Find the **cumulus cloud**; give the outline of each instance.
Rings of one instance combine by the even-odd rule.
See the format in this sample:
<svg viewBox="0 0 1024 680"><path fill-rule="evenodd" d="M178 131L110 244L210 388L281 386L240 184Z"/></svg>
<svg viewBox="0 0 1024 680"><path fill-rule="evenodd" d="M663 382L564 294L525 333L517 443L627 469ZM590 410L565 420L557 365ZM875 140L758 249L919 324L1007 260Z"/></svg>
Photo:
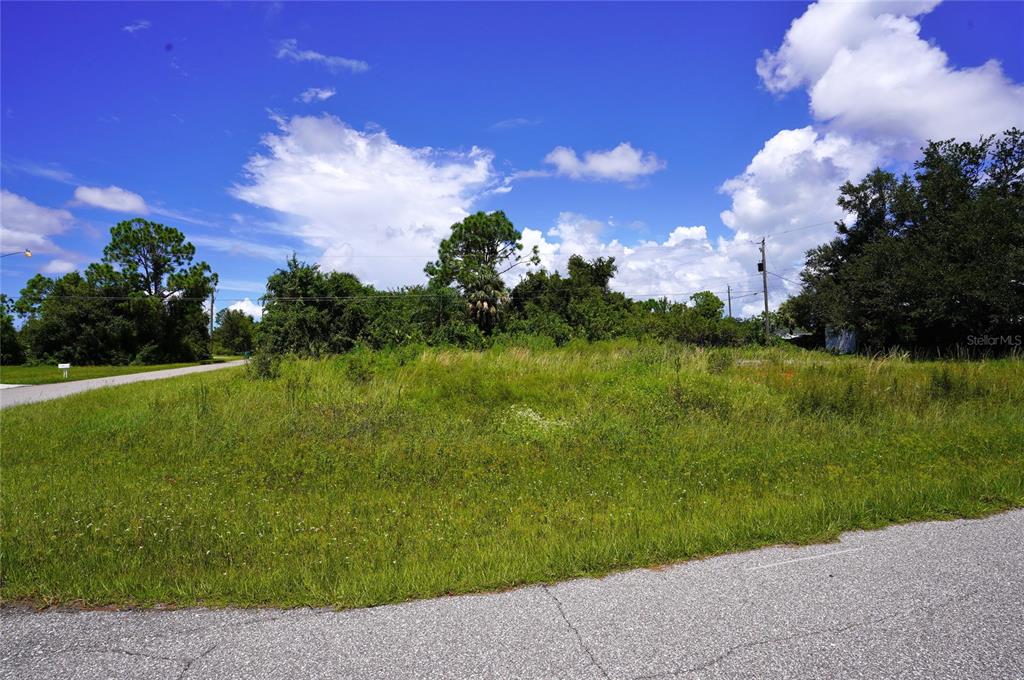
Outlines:
<svg viewBox="0 0 1024 680"><path fill-rule="evenodd" d="M874 167L906 162L929 139L972 139L1024 124L1024 89L1007 79L998 63L992 60L976 68L954 68L941 48L922 39L917 18L927 14L938 4L937 0L864 2L817 2L791 24L778 50L766 51L755 67L768 91L779 94L806 88L815 122L807 127L778 131L756 154L743 172L720 185L732 205L720 215L723 223L736 233L725 245L734 253L750 246L750 241L767 235L769 270L796 279L790 272L801 265L805 251L835 236L833 221L846 217L836 205L839 186L847 180L858 181ZM800 286L772 277L773 305ZM744 258L756 258L756 252L749 252Z"/></svg>
<svg viewBox="0 0 1024 680"><path fill-rule="evenodd" d="M475 148L463 153L402 146L381 130L355 130L334 116L324 115L277 119L278 130L263 137L264 151L248 159L245 181L231 189L235 197L279 213L278 231L299 239L320 254L318 260L327 269L351 271L367 282L388 287L424 281L421 266L435 254L438 241L447 236L451 225L467 216L480 197L503 186L488 152ZM615 256L620 268L613 286L637 298L668 296L682 300L700 289L723 290L729 282L736 288L756 284L757 247L745 241L711 240L705 225L677 226L663 239L628 244L609 237L610 225L575 212L563 212L549 228L522 225L525 248L538 247L543 267L565 271L569 256L576 253L588 258ZM525 266L508 273L511 285L526 271ZM806 144L828 146L813 136ZM784 152L772 145L765 155ZM761 163L752 163L751 174L757 174Z"/></svg>
<svg viewBox="0 0 1024 680"><path fill-rule="evenodd" d="M437 243L449 233L449 227L467 216L475 200L497 183L492 154L475 146L465 153L403 146L378 129L358 131L332 115L277 119L279 131L263 136L264 152L250 157L245 167L246 180L231 190L237 198L280 213L279 230L301 240L320 253L319 262L327 269L351 271L369 282L387 287L424 281L421 266L436 253Z"/></svg>
<svg viewBox="0 0 1024 680"><path fill-rule="evenodd" d="M140 215L148 213L149 209L142 197L132 192L116 186L102 187L94 187L80 186L75 189L74 198L81 204L97 207L116 212L131 213Z"/></svg>
<svg viewBox="0 0 1024 680"><path fill-rule="evenodd" d="M652 174L664 168L666 164L653 153L634 148L630 143L624 142L612 149L603 151L585 151L581 159L574 149L562 146L556 147L544 159L545 163L553 165L557 174L567 176L574 179L601 180L628 182L633 181L643 176Z"/></svg>
<svg viewBox="0 0 1024 680"><path fill-rule="evenodd" d="M769 270L795 280L806 251L835 236L835 221L848 217L837 205L838 188L846 181L857 181L885 159L882 149L873 143L857 142L837 133L816 131L812 125L799 129L783 130L767 141L742 173L724 182L720 190L731 198L731 207L720 214L722 222L735 232L729 244L730 251L744 250L748 264L758 257L750 243L767 235ZM779 290L780 298L800 290L797 284L773 277L771 288Z"/></svg>
<svg viewBox="0 0 1024 680"><path fill-rule="evenodd" d="M678 226L669 234L669 238L664 245L670 247L674 247L682 244L687 241L707 241L707 231L705 225L691 227Z"/></svg>
<svg viewBox="0 0 1024 680"><path fill-rule="evenodd" d="M553 226L546 230L526 229L522 232L525 247L538 246L542 268L566 272L569 257L575 253L589 259L600 257L614 257L619 269L612 283L613 288L637 299L665 297L678 301L686 301L694 292L710 289L725 296L725 287L731 283L737 295L749 292L741 287L755 284L752 272L756 247L745 245L738 246L723 239L714 244L708 237L706 226L676 226L664 241L645 240L629 245L604 236L611 227L606 223L574 212L561 212ZM521 274L517 274L508 281L512 284Z"/></svg>
<svg viewBox="0 0 1024 680"><path fill-rule="evenodd" d="M138 31L150 28L151 22L144 19L140 19L128 25L122 27L123 31L133 34Z"/></svg>
<svg viewBox="0 0 1024 680"><path fill-rule="evenodd" d="M870 143L856 143L844 136L833 133L820 133L811 126L798 129L781 131L767 141L741 174L724 182L720 189L732 198L732 207L721 213L722 223L747 237L785 231L821 222L830 222L843 217L835 201L839 185L848 180L859 179L882 160L881 149ZM826 225L820 233L828 233L832 227Z"/></svg>
<svg viewBox="0 0 1024 680"><path fill-rule="evenodd" d="M299 48L297 39L284 39L277 44L276 58L289 60L295 62L312 62L322 64L332 72L347 71L354 73L360 73L369 70L369 64L365 61L343 57L326 55L312 50Z"/></svg>
<svg viewBox="0 0 1024 680"><path fill-rule="evenodd" d="M41 253L59 253L63 251L50 239L56 235L62 233L70 227L73 219L71 213L66 210L49 208L40 206L21 196L0 188L0 249L6 252L28 249Z"/></svg>
<svg viewBox="0 0 1024 680"><path fill-rule="evenodd" d="M921 38L918 17L928 13L938 4L937 0L893 2L817 2L792 24L777 51L766 51L756 68L768 90L781 94L804 86L808 91L812 115L831 129L851 135L878 140L915 150L923 140L956 137L963 139L998 133L1009 127L1024 125L1024 88L1010 81L994 59L974 68L953 67L943 49Z"/></svg>
<svg viewBox="0 0 1024 680"><path fill-rule="evenodd" d="M890 1L865 2L813 2L803 14L792 22L783 39L782 45L775 51L766 50L756 65L758 74L771 92L781 93L813 84L828 70L838 52L868 39L877 32L876 18L880 16L896 16L915 17L929 12L939 4L939 0L907 1Z"/></svg>
<svg viewBox="0 0 1024 680"><path fill-rule="evenodd" d="M314 101L324 101L332 97L336 94L336 90L333 88L319 88L311 87L302 92L299 96L299 99L305 103L310 103Z"/></svg>
<svg viewBox="0 0 1024 680"><path fill-rule="evenodd" d="M226 308L228 309L240 311L258 321L262 319L263 310L262 306L252 301L250 298L247 297L242 300L237 301Z"/></svg>

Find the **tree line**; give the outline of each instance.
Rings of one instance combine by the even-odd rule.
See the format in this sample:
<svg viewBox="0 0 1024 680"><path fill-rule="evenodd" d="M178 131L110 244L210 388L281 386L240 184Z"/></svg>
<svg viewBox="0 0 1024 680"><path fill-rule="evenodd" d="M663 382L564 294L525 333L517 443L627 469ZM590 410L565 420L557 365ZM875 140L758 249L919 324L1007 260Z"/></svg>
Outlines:
<svg viewBox="0 0 1024 680"><path fill-rule="evenodd" d="M4 363L67 361L80 364L157 363L206 359L213 351L322 356L359 347L381 348L406 344L447 345L478 348L511 336L533 336L559 346L575 339L598 340L625 336L720 346L767 342L760 317L743 320L726 317L722 300L710 291L697 292L684 303L662 299L634 300L609 287L618 268L614 258L570 256L565 273L533 268L510 287L506 275L519 267L539 264L538 251L524 252L521 234L503 212L478 212L453 225L434 260L425 264L426 284L381 291L348 273L322 270L293 256L268 278L261 323L237 310L221 310L211 338L206 300L217 285L217 277L178 230L138 218L115 225L101 262L54 279L39 274L29 280L16 301L0 297L0 359ZM971 344L971 338L996 338L1004 349L1019 344L1024 327L1024 134L1015 129L974 143L951 140L927 143L912 175L897 176L878 168L858 183L846 182L837 202L854 219L837 222L835 239L808 252L800 292L769 317L774 327L804 328L821 340L829 328L856 330L864 349L872 351L896 347L931 350ZM14 315L24 320L20 330L15 330Z"/></svg>
<svg viewBox="0 0 1024 680"><path fill-rule="evenodd" d="M217 277L206 262L195 261L195 248L179 230L139 218L115 224L101 261L87 265L82 272L75 271L52 279L38 273L27 282L16 302L3 298L2 363L63 361L78 364L139 364L202 360L210 356L209 319L204 303L216 286ZM16 314L25 321L19 331L14 330L12 317Z"/></svg>
<svg viewBox="0 0 1024 680"><path fill-rule="evenodd" d="M557 346L575 339L597 340L623 336L656 338L715 345L736 345L760 339L758 323L723 317L724 303L707 290L692 296L689 304L659 300L635 301L609 287L617 268L613 258L570 257L566 274L536 270L528 272L513 288L506 284L504 275L519 266L538 263L536 252L524 253L520 234L502 211L472 214L452 227L451 235L440 244L437 259L426 264L427 284L380 291L349 273L323 270L317 265L299 261L294 255L268 278L261 323L238 310L221 309L211 338L207 302L218 280L205 262L194 262L195 249L178 230L138 218L115 226L101 262L54 279L39 274L29 280L15 303L4 298L3 363L70 361L79 364L165 363L209 358L212 352L241 353L258 349L270 355L291 354L318 356L348 351L357 346L380 348L409 344L440 345L480 348L506 336L541 336ZM25 320L20 331L14 330L13 315Z"/></svg>

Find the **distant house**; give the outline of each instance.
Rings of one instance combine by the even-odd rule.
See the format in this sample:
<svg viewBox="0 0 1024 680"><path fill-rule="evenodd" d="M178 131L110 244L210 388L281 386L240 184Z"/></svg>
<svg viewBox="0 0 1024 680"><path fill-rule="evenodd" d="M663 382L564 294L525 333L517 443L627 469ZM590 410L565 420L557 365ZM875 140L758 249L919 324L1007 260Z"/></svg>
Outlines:
<svg viewBox="0 0 1024 680"><path fill-rule="evenodd" d="M856 330L845 328L836 328L827 326L825 330L825 346L827 351L833 352L839 354L854 354L857 350L858 339Z"/></svg>

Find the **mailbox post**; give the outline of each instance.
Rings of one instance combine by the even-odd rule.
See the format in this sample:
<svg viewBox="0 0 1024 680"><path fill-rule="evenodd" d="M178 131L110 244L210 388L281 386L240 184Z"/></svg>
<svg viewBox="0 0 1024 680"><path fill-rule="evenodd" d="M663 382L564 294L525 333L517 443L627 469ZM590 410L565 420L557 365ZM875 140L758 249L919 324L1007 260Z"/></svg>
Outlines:
<svg viewBox="0 0 1024 680"><path fill-rule="evenodd" d="M68 374L71 364L69 363L59 363L57 367L63 372L63 378L66 379L68 378Z"/></svg>

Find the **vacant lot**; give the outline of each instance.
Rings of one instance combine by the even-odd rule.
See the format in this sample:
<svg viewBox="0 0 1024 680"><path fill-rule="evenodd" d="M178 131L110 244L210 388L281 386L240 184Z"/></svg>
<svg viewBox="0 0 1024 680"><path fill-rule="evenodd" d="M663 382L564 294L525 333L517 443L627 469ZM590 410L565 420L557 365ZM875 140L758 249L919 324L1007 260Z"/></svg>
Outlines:
<svg viewBox="0 0 1024 680"><path fill-rule="evenodd" d="M357 352L337 359L285 363L278 379L254 382L238 370L122 387L4 411L2 426L3 589L5 598L30 598L39 602L363 605L593 574L770 544L828 539L845 529L927 518L975 515L1024 504L1024 363L1012 360L977 363L910 363L780 351L706 351L622 342L551 349L504 348L477 353L449 349L379 354Z"/></svg>
<svg viewBox="0 0 1024 680"><path fill-rule="evenodd" d="M29 385L65 382L62 370L56 368L56 364L49 365L21 366L8 366L0 367L0 384ZM116 376L199 365L198 363L173 363L169 364L101 366L72 366L66 381L73 381ZM215 360L202 363L220 363L237 357L217 357Z"/></svg>

